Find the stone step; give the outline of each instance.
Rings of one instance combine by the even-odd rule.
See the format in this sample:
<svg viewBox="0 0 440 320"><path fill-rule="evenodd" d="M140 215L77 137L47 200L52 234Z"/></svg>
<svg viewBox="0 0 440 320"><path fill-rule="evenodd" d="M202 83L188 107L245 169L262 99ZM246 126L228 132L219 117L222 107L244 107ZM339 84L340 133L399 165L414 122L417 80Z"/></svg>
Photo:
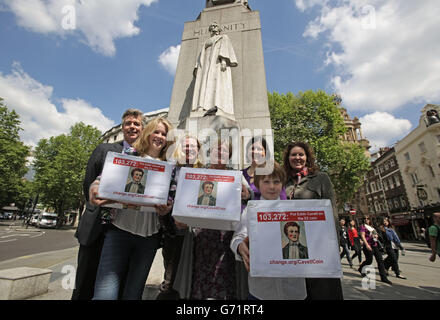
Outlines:
<svg viewBox="0 0 440 320"><path fill-rule="evenodd" d="M49 281L51 276L52 270L46 269L23 267L1 270L0 271L0 300L20 300L46 293L48 291Z"/></svg>

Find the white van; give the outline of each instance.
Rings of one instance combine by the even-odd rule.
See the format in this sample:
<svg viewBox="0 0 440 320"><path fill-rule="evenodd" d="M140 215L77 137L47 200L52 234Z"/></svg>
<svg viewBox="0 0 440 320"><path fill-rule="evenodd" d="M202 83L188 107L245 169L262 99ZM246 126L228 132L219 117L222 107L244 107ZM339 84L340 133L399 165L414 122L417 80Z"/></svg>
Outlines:
<svg viewBox="0 0 440 320"><path fill-rule="evenodd" d="M38 227L55 228L57 223L57 214L55 213L53 213L41 212L39 218L37 225Z"/></svg>

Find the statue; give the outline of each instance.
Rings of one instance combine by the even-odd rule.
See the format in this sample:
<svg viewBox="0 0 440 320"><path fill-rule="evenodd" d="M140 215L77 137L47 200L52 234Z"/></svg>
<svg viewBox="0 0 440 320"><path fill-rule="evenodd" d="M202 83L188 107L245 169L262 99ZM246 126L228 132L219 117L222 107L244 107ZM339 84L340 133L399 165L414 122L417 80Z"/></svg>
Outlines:
<svg viewBox="0 0 440 320"><path fill-rule="evenodd" d="M440 119L438 114L436 110L432 109L432 110L427 111L426 116L427 116L428 124L429 125L435 124L440 122Z"/></svg>
<svg viewBox="0 0 440 320"><path fill-rule="evenodd" d="M246 6L248 6L248 1L246 0L206 0L206 6L207 8L212 7L218 5L233 3L242 3Z"/></svg>
<svg viewBox="0 0 440 320"><path fill-rule="evenodd" d="M214 115L219 110L224 113L234 115L233 98L233 91L232 84L231 67L236 67L238 64L232 44L228 36L220 34L221 30L217 23L210 24L209 30L211 37L204 42L193 72L195 79L194 91L192 105L192 111L209 111L204 115Z"/></svg>

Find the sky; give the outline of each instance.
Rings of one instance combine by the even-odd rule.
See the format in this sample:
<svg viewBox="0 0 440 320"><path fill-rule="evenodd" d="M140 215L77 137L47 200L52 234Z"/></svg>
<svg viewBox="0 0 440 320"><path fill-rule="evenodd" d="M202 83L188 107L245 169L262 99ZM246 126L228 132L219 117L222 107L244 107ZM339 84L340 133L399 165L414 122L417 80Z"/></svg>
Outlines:
<svg viewBox="0 0 440 320"><path fill-rule="evenodd" d="M18 113L22 122L21 138L28 145L35 146L40 139L69 132L70 126L80 121L95 126L103 132L120 123L123 111L131 106L146 112L169 107L184 23L195 20L206 5L203 0L0 0L0 95L7 106ZM418 126L421 110L427 103L440 104L440 3L436 0L249 0L250 9L259 11L262 25L262 38L268 91L282 93L321 89L329 93L338 92L349 115L361 119L363 136L369 140L373 150L393 144Z"/></svg>

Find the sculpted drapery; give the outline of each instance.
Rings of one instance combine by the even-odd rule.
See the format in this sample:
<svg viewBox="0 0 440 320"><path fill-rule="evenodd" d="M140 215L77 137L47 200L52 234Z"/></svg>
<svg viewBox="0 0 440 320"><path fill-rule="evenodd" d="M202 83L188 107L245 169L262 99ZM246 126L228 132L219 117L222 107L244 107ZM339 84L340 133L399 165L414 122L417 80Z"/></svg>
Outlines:
<svg viewBox="0 0 440 320"><path fill-rule="evenodd" d="M238 64L231 41L227 35L221 35L219 26L214 22L209 28L211 36L203 45L194 69L195 83L192 106L192 111L203 110L208 110L215 107L228 114L234 114L233 99L233 94L231 68L237 66Z"/></svg>

